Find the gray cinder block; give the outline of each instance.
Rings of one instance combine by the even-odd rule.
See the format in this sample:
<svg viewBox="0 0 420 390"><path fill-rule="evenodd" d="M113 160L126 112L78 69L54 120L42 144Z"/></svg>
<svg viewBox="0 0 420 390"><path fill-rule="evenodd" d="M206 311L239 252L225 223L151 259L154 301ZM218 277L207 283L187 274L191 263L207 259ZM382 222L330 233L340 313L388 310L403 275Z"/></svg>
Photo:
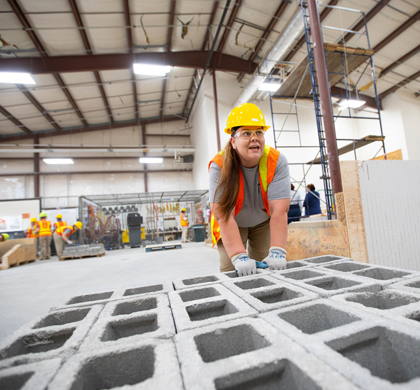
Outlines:
<svg viewBox="0 0 420 390"><path fill-rule="evenodd" d="M166 389L183 390L179 364L177 360L175 347L172 340L159 340L155 339L147 342L140 342L133 345L128 344L103 348L96 351L80 353L74 356L65 363L48 388L50 390L91 389L129 388L138 390L159 389Z"/></svg>
<svg viewBox="0 0 420 390"><path fill-rule="evenodd" d="M284 336L278 333L276 329L260 319L252 318L246 318L204 327L177 334L175 340L186 390L255 389L278 389L282 388L290 390L305 389L355 389L357 388L328 366L306 352L303 348Z"/></svg>
<svg viewBox="0 0 420 390"><path fill-rule="evenodd" d="M254 308L260 312L262 312L296 304L319 298L318 294L312 292L294 285L286 283L278 279L267 276L260 276L237 281L225 282L222 284L229 289ZM305 272L303 270L294 272Z"/></svg>
<svg viewBox="0 0 420 390"><path fill-rule="evenodd" d="M42 362L18 366L5 369L0 371L0 389L10 390L14 389L27 390L42 390L46 389L49 383L55 375L61 364L61 359L53 359L49 360L46 360Z"/></svg>
<svg viewBox="0 0 420 390"><path fill-rule="evenodd" d="M407 280L399 281L395 283L388 286L386 288L402 290L414 293L416 293L420 294L420 276Z"/></svg>
<svg viewBox="0 0 420 390"><path fill-rule="evenodd" d="M256 314L257 312L241 299L225 287L219 284L214 284L203 287L187 290L174 291L168 294L177 331L180 332L190 329L207 325L223 322Z"/></svg>

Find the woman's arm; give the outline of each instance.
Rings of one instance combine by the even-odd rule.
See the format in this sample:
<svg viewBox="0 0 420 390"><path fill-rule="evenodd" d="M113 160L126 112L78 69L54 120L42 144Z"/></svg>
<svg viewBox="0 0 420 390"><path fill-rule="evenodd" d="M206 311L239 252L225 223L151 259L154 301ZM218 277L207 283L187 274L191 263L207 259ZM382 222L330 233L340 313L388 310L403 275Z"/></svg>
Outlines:
<svg viewBox="0 0 420 390"><path fill-rule="evenodd" d="M219 203L210 203L211 210L217 222L219 223L221 236L223 237L223 244L229 257L231 258L236 255L240 253L246 253L246 250L242 242L238 226L234 218L234 208L226 221L219 210Z"/></svg>
<svg viewBox="0 0 420 390"><path fill-rule="evenodd" d="M286 250L287 242L287 215L289 208L290 203L290 199L279 199L275 200L268 200L271 218L270 223L270 228L271 240L270 247L280 247Z"/></svg>

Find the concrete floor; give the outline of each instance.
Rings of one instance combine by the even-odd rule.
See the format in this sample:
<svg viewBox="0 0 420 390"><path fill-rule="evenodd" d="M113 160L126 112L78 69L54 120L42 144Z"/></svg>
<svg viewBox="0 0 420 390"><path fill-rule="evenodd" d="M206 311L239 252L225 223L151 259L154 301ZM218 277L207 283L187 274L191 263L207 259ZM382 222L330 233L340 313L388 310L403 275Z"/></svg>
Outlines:
<svg viewBox="0 0 420 390"><path fill-rule="evenodd" d="M46 314L51 307L62 303L68 298L77 295L123 288L150 285L190 277L214 274L219 272L219 265L218 254L215 249L207 247L202 243L188 243L182 245L182 249L151 252L147 253L141 248L129 248L107 252L104 257L62 261L58 261L57 256L50 260L41 261L0 271L0 316L1 320L0 335L0 341L26 323L38 316Z"/></svg>

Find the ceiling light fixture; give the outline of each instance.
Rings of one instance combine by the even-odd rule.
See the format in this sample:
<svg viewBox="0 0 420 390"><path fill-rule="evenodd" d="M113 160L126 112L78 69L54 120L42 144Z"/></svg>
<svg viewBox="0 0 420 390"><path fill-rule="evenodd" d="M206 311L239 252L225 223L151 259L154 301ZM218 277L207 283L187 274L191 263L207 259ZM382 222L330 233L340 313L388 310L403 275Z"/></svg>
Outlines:
<svg viewBox="0 0 420 390"><path fill-rule="evenodd" d="M275 92L280 88L281 84L282 83L269 82L271 83L264 82L259 86L258 90L262 91L266 91Z"/></svg>
<svg viewBox="0 0 420 390"><path fill-rule="evenodd" d="M144 64L134 63L133 66L134 73L139 75L156 76L165 76L168 72L169 74L171 66L152 65L148 64Z"/></svg>
<svg viewBox="0 0 420 390"><path fill-rule="evenodd" d="M46 164L55 165L61 165L74 164L74 160L70 158L44 158L43 160Z"/></svg>
<svg viewBox="0 0 420 390"><path fill-rule="evenodd" d="M366 103L366 101L353 99L344 99L339 102L339 106L345 108L354 108L352 109L358 108L362 106Z"/></svg>
<svg viewBox="0 0 420 390"><path fill-rule="evenodd" d="M0 83L24 84L36 84L32 77L29 73L17 72L0 72Z"/></svg>
<svg viewBox="0 0 420 390"><path fill-rule="evenodd" d="M163 158L155 157L140 157L139 160L140 163L144 164L146 163L150 164L154 164L163 163Z"/></svg>

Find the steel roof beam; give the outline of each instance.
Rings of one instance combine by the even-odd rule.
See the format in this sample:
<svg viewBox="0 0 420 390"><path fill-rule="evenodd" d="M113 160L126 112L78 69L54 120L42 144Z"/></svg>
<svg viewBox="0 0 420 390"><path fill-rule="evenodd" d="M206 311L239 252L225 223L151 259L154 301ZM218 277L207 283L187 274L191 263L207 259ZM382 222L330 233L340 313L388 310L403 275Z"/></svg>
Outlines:
<svg viewBox="0 0 420 390"><path fill-rule="evenodd" d="M382 70L379 76L379 78L383 77L385 75L390 72L397 67L417 54L420 53L420 45L418 45L418 46L397 60Z"/></svg>
<svg viewBox="0 0 420 390"><path fill-rule="evenodd" d="M237 0L233 7L231 14L223 34L218 47L217 52L222 53L223 49L231 31L230 29L232 26L235 20L243 0Z"/></svg>
<svg viewBox="0 0 420 390"><path fill-rule="evenodd" d="M16 118L8 111L4 108L5 107L0 106L0 113L3 115L17 126L20 127L18 128L27 134L27 135L31 135L33 133Z"/></svg>
<svg viewBox="0 0 420 390"><path fill-rule="evenodd" d="M29 36L34 45L44 59L49 58L47 53L41 42L35 33L32 29L32 27L18 4L16 0L7 0L14 13L19 20L22 25ZM49 72L54 74L53 75L65 94L69 101L82 123L85 128L89 125L84 118L77 104L71 95L66 86L60 75L53 72ZM30 73L30 71L25 71Z"/></svg>
<svg viewBox="0 0 420 390"><path fill-rule="evenodd" d="M378 96L381 100L382 99L386 97L390 94L396 91L400 88L420 77L420 70L412 75L406 78L394 86L383 92Z"/></svg>

